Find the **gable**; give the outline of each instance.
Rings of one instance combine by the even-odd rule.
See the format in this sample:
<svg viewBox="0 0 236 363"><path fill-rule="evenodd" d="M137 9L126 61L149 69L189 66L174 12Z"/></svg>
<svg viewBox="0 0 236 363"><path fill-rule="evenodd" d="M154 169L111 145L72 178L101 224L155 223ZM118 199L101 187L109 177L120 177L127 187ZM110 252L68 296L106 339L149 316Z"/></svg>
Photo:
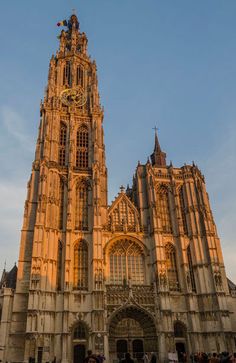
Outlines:
<svg viewBox="0 0 236 363"><path fill-rule="evenodd" d="M109 225L111 230L117 231L136 232L140 230L139 215L138 211L132 202L127 196L124 192L121 192L115 200L110 207L108 211Z"/></svg>

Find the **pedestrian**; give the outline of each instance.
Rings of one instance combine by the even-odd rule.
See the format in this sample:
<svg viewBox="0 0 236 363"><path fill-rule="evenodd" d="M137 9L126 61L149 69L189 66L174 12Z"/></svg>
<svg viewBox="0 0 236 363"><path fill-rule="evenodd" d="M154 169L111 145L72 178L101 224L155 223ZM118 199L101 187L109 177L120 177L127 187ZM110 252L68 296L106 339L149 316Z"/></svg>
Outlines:
<svg viewBox="0 0 236 363"><path fill-rule="evenodd" d="M147 353L145 351L143 357L143 362L145 363L149 363L149 358Z"/></svg>
<svg viewBox="0 0 236 363"><path fill-rule="evenodd" d="M131 357L130 353L128 351L126 354L125 352L125 356L124 360L123 358L121 362L124 363L134 363L134 361Z"/></svg>
<svg viewBox="0 0 236 363"><path fill-rule="evenodd" d="M152 352L151 353L150 363L157 363L157 359L155 354L156 353Z"/></svg>

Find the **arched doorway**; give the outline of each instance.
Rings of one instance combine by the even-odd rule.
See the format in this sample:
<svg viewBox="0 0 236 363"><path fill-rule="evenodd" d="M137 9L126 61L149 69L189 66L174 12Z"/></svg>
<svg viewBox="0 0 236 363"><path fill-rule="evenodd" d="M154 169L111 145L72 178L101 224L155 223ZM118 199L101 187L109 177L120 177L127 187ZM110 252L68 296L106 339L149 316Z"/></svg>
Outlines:
<svg viewBox="0 0 236 363"><path fill-rule="evenodd" d="M76 344L74 345L73 354L73 362L76 363L83 363L85 358L86 352L86 348L84 344Z"/></svg>
<svg viewBox="0 0 236 363"><path fill-rule="evenodd" d="M80 322L74 327L73 334L73 363L83 363L86 355L88 333L86 325L82 322Z"/></svg>
<svg viewBox="0 0 236 363"><path fill-rule="evenodd" d="M131 353L131 356L139 361L141 361L145 352L157 352L158 348L157 343L157 337L155 324L153 319L148 312L136 306L130 305L114 313L110 320L109 327L109 355L111 361L123 358L126 352Z"/></svg>
<svg viewBox="0 0 236 363"><path fill-rule="evenodd" d="M174 324L174 331L175 343L176 351L178 355L178 360L179 362L183 362L184 360L184 355L187 353L186 348L186 341L187 333L186 326L181 322L180 321L176 321Z"/></svg>

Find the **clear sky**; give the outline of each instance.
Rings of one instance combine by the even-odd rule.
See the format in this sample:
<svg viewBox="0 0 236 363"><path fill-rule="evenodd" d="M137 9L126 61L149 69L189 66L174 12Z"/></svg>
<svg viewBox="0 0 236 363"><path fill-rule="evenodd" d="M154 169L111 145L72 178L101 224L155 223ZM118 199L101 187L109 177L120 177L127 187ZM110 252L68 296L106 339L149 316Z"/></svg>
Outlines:
<svg viewBox="0 0 236 363"><path fill-rule="evenodd" d="M153 148L154 138L153 126L158 125L160 143L168 158L177 167L194 160L205 176L213 212L221 240L227 273L236 283L236 193L235 189L236 167L236 0L39 0L7 0L0 3L1 20L0 25L0 169L0 270L6 258L8 269L18 258L18 253L26 186L31 169L39 120L39 105L46 85L49 60L58 47L58 36L60 30L56 26L57 21L68 18L74 7L80 22L81 30L86 32L89 42L89 53L97 61L101 100L105 110L104 124L107 162L109 177L109 197L111 201L119 190L120 185L130 183L138 160L145 163Z"/></svg>

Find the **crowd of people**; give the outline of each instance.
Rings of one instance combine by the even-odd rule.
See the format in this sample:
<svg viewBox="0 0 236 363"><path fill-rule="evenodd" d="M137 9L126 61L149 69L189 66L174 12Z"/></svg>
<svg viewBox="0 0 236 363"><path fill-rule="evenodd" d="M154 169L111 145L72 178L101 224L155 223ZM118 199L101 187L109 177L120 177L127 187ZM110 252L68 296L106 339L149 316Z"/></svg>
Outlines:
<svg viewBox="0 0 236 363"><path fill-rule="evenodd" d="M236 363L236 353L231 354L228 352L223 352L219 354L215 353L208 353L202 352L198 352L190 355L190 362L193 363ZM183 363L187 361L185 360L183 360Z"/></svg>
<svg viewBox="0 0 236 363"><path fill-rule="evenodd" d="M236 353L231 354L227 352L223 352L219 354L217 353L212 353L198 352L190 354L190 356L183 352L178 354L178 362L181 363L236 363ZM87 356L84 361L84 363L102 363L106 360L105 356L101 353L93 354L91 350L89 350ZM155 353L144 353L143 357L142 359L143 363L159 363ZM127 352L124 357L125 358L120 359L120 363L135 363L134 359L132 359L131 354Z"/></svg>

